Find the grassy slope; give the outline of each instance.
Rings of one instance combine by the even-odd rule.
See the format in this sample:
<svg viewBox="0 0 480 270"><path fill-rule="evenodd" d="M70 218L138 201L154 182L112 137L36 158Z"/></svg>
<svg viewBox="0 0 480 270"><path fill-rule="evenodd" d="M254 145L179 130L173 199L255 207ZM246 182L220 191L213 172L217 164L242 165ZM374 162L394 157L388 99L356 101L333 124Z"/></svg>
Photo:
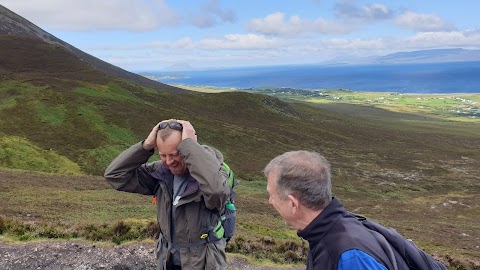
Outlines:
<svg viewBox="0 0 480 270"><path fill-rule="evenodd" d="M224 153L227 161L243 182L237 187L238 231L233 247L243 252L255 252L274 260L286 252L278 245L286 242L299 251L289 257L301 256L302 244L268 204L261 170L271 158L288 150L307 149L322 152L332 163L335 194L352 210L394 227L429 251L464 262L480 260L478 249L479 244L480 190L478 171L480 163L478 123L444 121L424 115L397 113L357 105L339 104L306 104L299 102L285 102L266 95L232 92L215 94L197 93L179 95L142 88L100 74L47 46L34 48L47 58L63 59L41 69L33 69L12 63L0 69L0 150L0 166L32 171L31 163L44 164L35 170L53 173L66 172L73 176L43 175L7 171L0 175L1 216L20 220L67 225L113 223L123 219L153 220L154 213L150 198L112 191L99 176L112 158L131 144L144 138L154 124L163 119L174 118L191 120L202 142L216 147ZM20 142L36 155L7 155L5 150L18 149L15 142ZM60 73L54 73L56 64L67 65ZM65 159L63 168L55 168L59 157ZM16 167L15 158L28 162ZM267 256L269 249L281 255ZM74 176L80 172L94 176Z"/></svg>

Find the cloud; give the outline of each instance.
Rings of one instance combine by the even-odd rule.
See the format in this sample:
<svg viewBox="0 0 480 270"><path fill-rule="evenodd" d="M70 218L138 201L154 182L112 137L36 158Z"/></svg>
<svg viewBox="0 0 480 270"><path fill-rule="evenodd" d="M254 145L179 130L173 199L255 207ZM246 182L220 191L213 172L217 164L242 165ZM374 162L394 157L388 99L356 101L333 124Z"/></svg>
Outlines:
<svg viewBox="0 0 480 270"><path fill-rule="evenodd" d="M193 16L192 17L191 15L189 20L191 24L199 28L208 28L213 26L217 24L217 20L212 16L208 14L197 14Z"/></svg>
<svg viewBox="0 0 480 270"><path fill-rule="evenodd" d="M262 35L248 34L230 34L225 36L221 39L204 39L197 42L196 47L200 49L207 50L243 50L264 49L282 47L288 43L275 38L269 38Z"/></svg>
<svg viewBox="0 0 480 270"><path fill-rule="evenodd" d="M334 6L335 19L331 20L320 18L313 20L307 20L295 15L288 18L285 13L279 12L270 14L262 18L254 19L247 23L246 27L248 31L261 34L288 37L295 37L312 33L316 33L329 35L348 34L372 23L381 23L392 24L401 27L411 29L417 31L450 31L455 29L452 24L446 22L436 15L426 14L420 14L409 11L405 12L399 14L385 5L376 3L369 5L361 6L355 5L353 0L340 0Z"/></svg>
<svg viewBox="0 0 480 270"><path fill-rule="evenodd" d="M480 44L480 30L479 29L475 30L461 31L439 32L426 32L418 33L414 36L409 38L405 40L405 45L416 49L427 48L436 48L440 47L447 48L452 48L457 47L478 49L478 44Z"/></svg>
<svg viewBox="0 0 480 270"><path fill-rule="evenodd" d="M352 52L359 51L367 50L372 51L385 49L390 42L382 38L368 39L361 39L357 38L353 39L341 39L338 38L334 39L330 39L324 40L320 42L322 48L328 49L339 50L347 50Z"/></svg>
<svg viewBox="0 0 480 270"><path fill-rule="evenodd" d="M287 21L284 13L280 12L270 14L263 18L259 19L254 19L247 23L246 26L247 30L253 32L267 35L284 36L296 36L310 33L333 34L343 34L351 32L352 27L334 22L327 21L321 18L314 21L301 19L299 16L291 16Z"/></svg>
<svg viewBox="0 0 480 270"><path fill-rule="evenodd" d="M35 0L3 0L2 4L16 13L38 25L45 26L51 29L67 30L72 31L105 30L113 30L146 31L168 26L179 24L180 17L162 0L134 1L136 0L84 0L80 1L74 0L44 0L40 3Z"/></svg>
<svg viewBox="0 0 480 270"><path fill-rule="evenodd" d="M173 49L178 50L190 50L195 49L196 44L194 44L196 43L190 39L192 38L185 37L172 42L156 41L158 42L149 42L142 45L141 46L141 47L145 47L148 49L165 50L169 50Z"/></svg>
<svg viewBox="0 0 480 270"><path fill-rule="evenodd" d="M389 19L394 16L393 12L387 7L381 4L373 4L369 6L358 7L352 4L348 1L341 1L336 4L334 9L335 11L335 15L338 17L348 21L354 20L355 21L380 21Z"/></svg>
<svg viewBox="0 0 480 270"><path fill-rule="evenodd" d="M175 63L184 62L196 67L223 66L254 65L305 63L321 63L327 61L362 61L363 57L384 55L401 51L407 51L437 48L464 48L477 49L480 42L480 29L468 31L434 32L423 32L404 38L326 38L320 38L308 40L300 39L283 39L275 37L252 34L233 34L213 39L203 39L195 41L187 37L171 42L157 42L138 44L127 49L137 48L127 52L118 50L126 47L112 47L110 52L96 52L104 54L101 58L115 64L128 68L134 68L140 66L144 69L155 69Z"/></svg>
<svg viewBox="0 0 480 270"><path fill-rule="evenodd" d="M280 12L270 14L265 17L261 19L253 19L247 24L247 28L249 31L256 32L268 35L291 35L299 32L299 29L302 33L304 26L305 22L301 20L298 16L292 16L288 22L284 22L285 14Z"/></svg>
<svg viewBox="0 0 480 270"><path fill-rule="evenodd" d="M216 25L220 22L228 22L233 23L237 21L236 13L232 10L226 10L221 8L219 0L211 0L201 6L201 11L192 15L188 16L188 19L192 25L201 28L206 28L211 27Z"/></svg>
<svg viewBox="0 0 480 270"><path fill-rule="evenodd" d="M393 11L383 4L374 4L367 6L360 7L352 4L352 1L345 0L337 2L335 6L335 15L341 20L347 22L360 24L364 23L379 22L392 23L400 27L405 28L419 32L451 31L456 29L451 23L445 21L436 15L430 14L421 14L410 11L407 11L400 13Z"/></svg>
<svg viewBox="0 0 480 270"><path fill-rule="evenodd" d="M443 20L439 17L435 15L431 14L420 14L408 11L397 16L394 21L397 25L414 30L414 31L425 32L448 31L455 30L455 28L452 24L447 22Z"/></svg>
<svg viewBox="0 0 480 270"><path fill-rule="evenodd" d="M229 34L219 38L211 38L201 39L197 41L193 41L191 38L185 37L172 42L166 42L162 41L145 43L146 44L127 47L129 49L135 48L139 50L151 50L168 52L184 50L191 51L191 50L204 51L227 50L246 50L269 49L281 48L285 46L288 46L289 42L275 38L267 37L262 35L250 34ZM117 47L109 47L113 50L126 47L115 46ZM99 49L98 47L91 49Z"/></svg>
<svg viewBox="0 0 480 270"><path fill-rule="evenodd" d="M382 55L401 51L412 50L417 50L437 48L462 48L479 49L478 44L480 44L480 29L475 30L442 32L426 32L418 33L412 36L404 38L372 38L374 39L345 38L323 39L315 42L317 50L330 51L334 55L340 55L345 52L352 55ZM313 53L314 45L310 53Z"/></svg>
<svg viewBox="0 0 480 270"><path fill-rule="evenodd" d="M219 0L212 0L205 4L203 9L208 12L217 16L223 21L231 22L232 23L236 22L237 18L236 13L232 10L225 10L221 8L219 4Z"/></svg>

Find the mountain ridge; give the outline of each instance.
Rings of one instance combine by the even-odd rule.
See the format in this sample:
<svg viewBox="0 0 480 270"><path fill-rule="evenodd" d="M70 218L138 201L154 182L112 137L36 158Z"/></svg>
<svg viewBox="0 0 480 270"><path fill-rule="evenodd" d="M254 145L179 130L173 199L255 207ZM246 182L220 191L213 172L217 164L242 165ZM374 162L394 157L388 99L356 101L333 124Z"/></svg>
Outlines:
<svg viewBox="0 0 480 270"><path fill-rule="evenodd" d="M379 57L375 60L379 63L434 63L447 62L470 61L480 61L480 50L470 50L459 48L453 48L451 49L441 49L419 50L415 51L399 52Z"/></svg>
<svg viewBox="0 0 480 270"><path fill-rule="evenodd" d="M480 50L471 50L459 48L451 48L447 49L432 49L424 50L402 51L380 56L357 57L347 56L337 57L324 63L324 64L337 65L366 65L389 64L405 64L428 63L440 63L480 61Z"/></svg>
<svg viewBox="0 0 480 270"><path fill-rule="evenodd" d="M154 89L179 93L188 93L189 91L181 88L168 85L155 81L149 79L134 73L127 71L86 53L50 34L31 22L3 6L0 4L0 36L23 37L40 40L49 44L60 47L74 55L80 60L90 65L94 68L111 76L120 78L142 86ZM3 44L0 44L0 49L5 50L1 48Z"/></svg>

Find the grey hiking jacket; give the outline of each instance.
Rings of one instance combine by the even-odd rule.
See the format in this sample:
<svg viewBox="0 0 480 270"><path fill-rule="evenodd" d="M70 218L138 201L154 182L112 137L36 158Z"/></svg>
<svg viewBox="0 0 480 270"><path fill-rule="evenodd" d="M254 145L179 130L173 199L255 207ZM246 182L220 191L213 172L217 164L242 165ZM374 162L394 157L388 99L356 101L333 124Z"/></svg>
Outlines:
<svg viewBox="0 0 480 270"><path fill-rule="evenodd" d="M177 149L184 159L189 171L184 192L180 196L176 205L175 216L171 216L173 198L173 175L170 171L161 161L146 163L154 152L145 150L140 142L132 146L119 155L107 168L104 175L107 181L117 190L156 196L156 202L157 218L161 233L157 247L157 261L159 269L166 269L166 264L174 250L179 250L182 269L202 270L207 269L226 269L225 240L216 238L210 230L218 224L219 217L218 212L222 212L230 192L228 181L228 175L222 165L223 155L217 150L207 146L203 146L191 139L185 139L178 145ZM201 239L202 234L209 234L208 239ZM171 228L171 218L176 227Z"/></svg>

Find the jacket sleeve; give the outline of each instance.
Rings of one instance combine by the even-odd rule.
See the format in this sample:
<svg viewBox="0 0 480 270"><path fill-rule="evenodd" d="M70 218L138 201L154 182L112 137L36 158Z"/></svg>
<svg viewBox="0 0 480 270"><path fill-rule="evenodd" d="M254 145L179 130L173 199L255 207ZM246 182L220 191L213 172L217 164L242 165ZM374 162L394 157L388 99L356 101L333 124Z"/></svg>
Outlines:
<svg viewBox="0 0 480 270"><path fill-rule="evenodd" d="M222 165L222 161L218 160L215 154L209 152L202 146L192 139L185 139L178 145L177 149L181 155L182 155L192 177L196 179L204 196L206 207L210 209L216 209L221 212L223 211L227 199L230 193L230 190L228 182L228 175Z"/></svg>
<svg viewBox="0 0 480 270"><path fill-rule="evenodd" d="M153 154L153 151L148 151L143 148L142 143L144 142L139 142L126 150L113 160L106 170L104 176L109 184L116 189L121 191L144 194L145 195L153 195L157 180L152 177L150 173L154 171L157 166L158 168L158 162L150 163L146 163Z"/></svg>
<svg viewBox="0 0 480 270"><path fill-rule="evenodd" d="M351 269L360 270L387 270L387 268L372 257L366 253L360 250L356 249L351 249L344 252L341 256L339 260L337 270L353 270Z"/></svg>

